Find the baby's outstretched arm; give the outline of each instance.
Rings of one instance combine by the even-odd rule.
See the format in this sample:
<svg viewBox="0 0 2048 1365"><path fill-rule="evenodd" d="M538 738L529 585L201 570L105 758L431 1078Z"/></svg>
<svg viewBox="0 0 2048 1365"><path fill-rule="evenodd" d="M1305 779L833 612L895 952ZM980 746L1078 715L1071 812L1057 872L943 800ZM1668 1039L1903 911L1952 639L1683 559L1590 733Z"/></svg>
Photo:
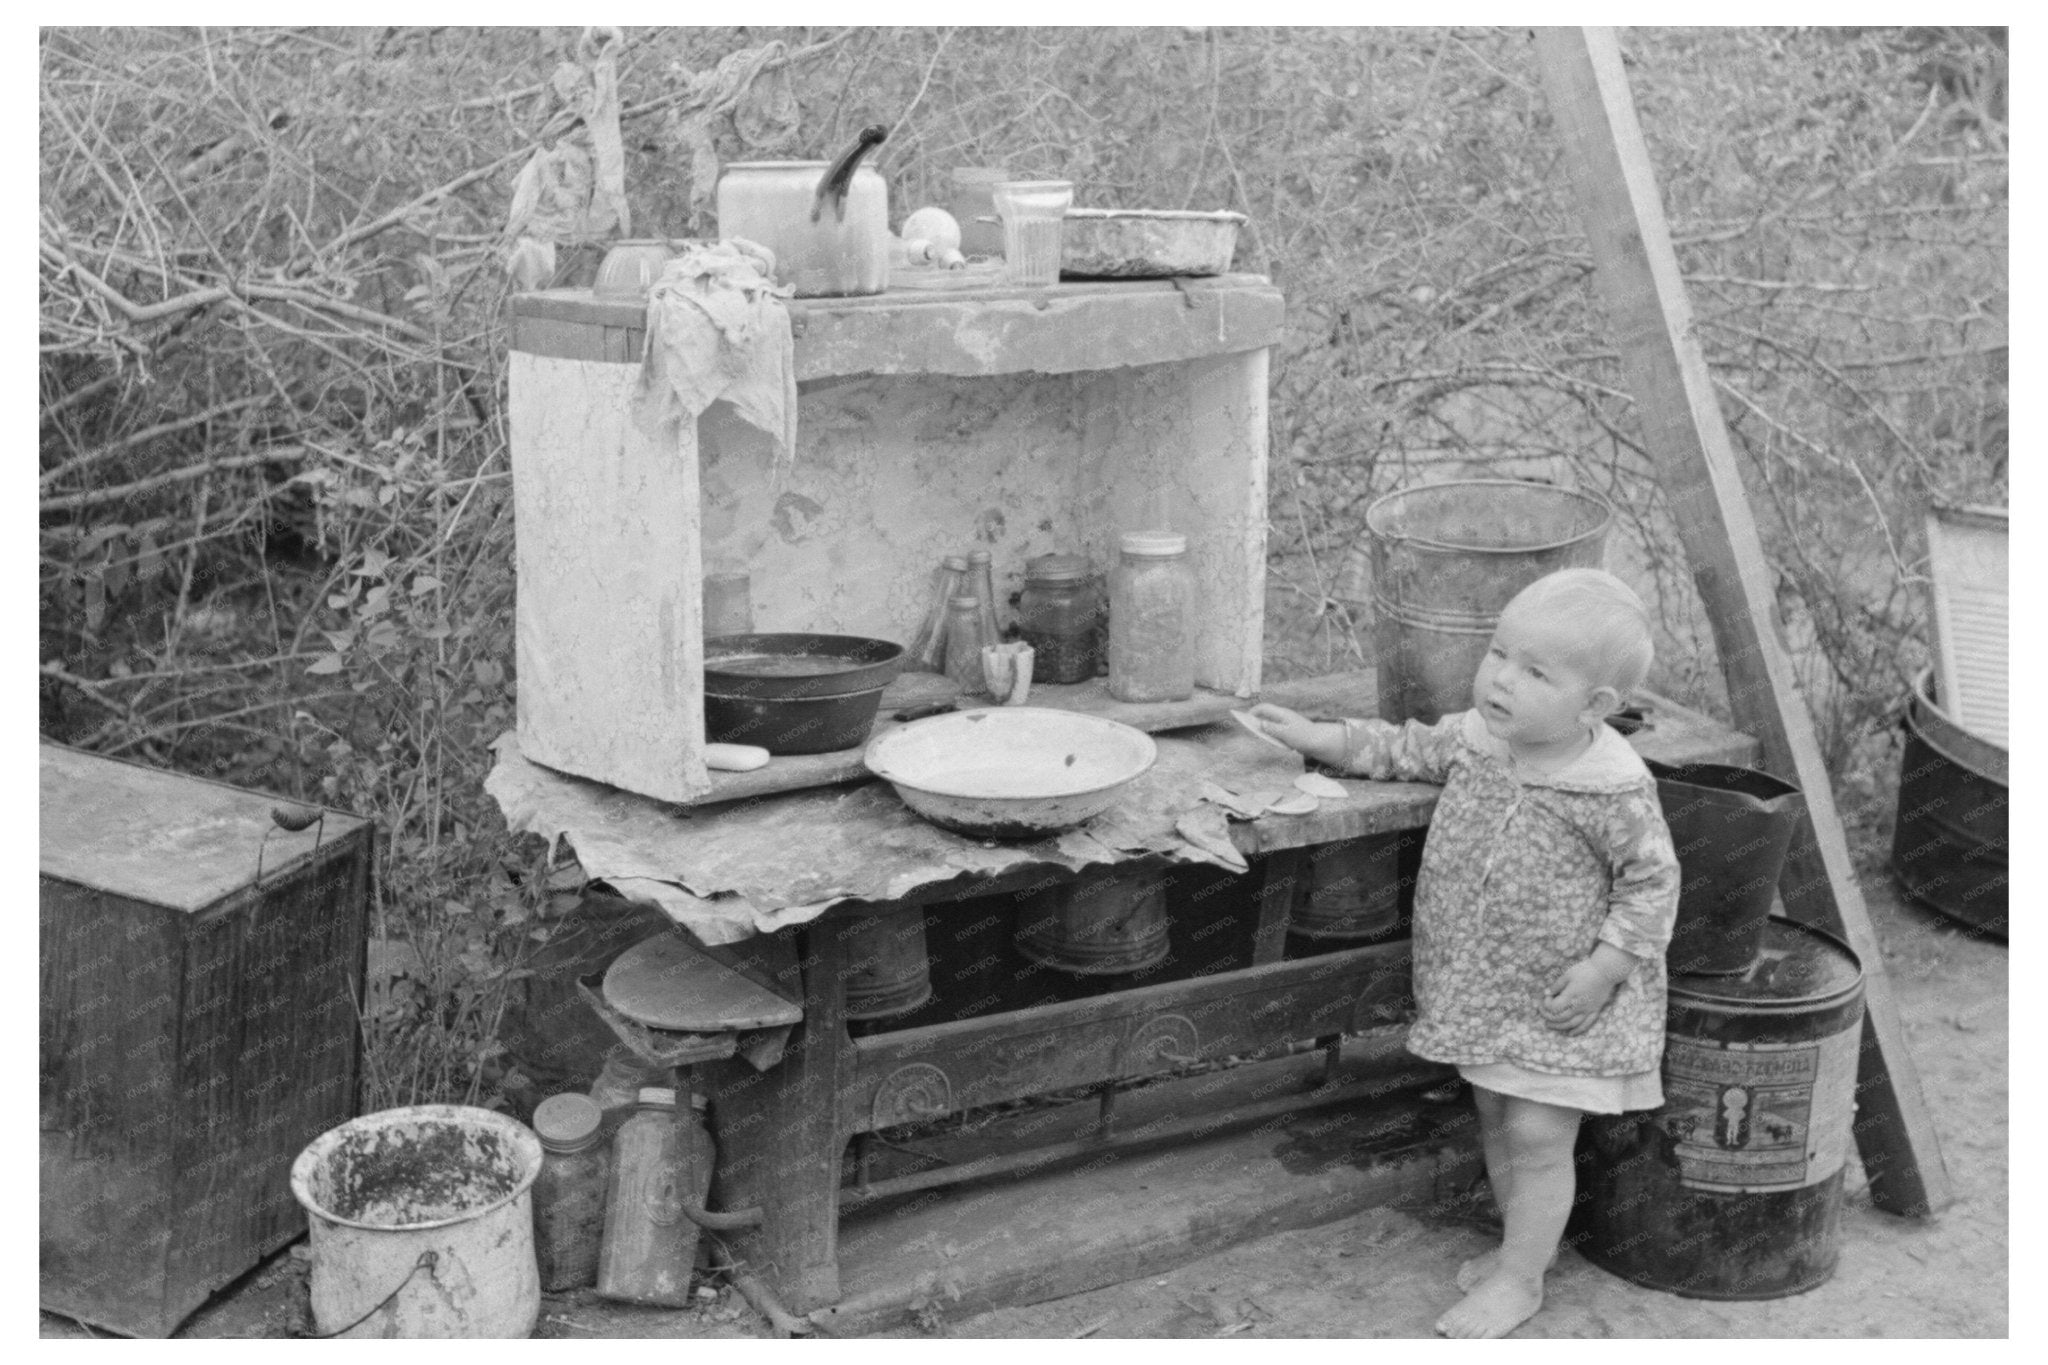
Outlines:
<svg viewBox="0 0 2048 1365"><path fill-rule="evenodd" d="M1382 781L1402 781L1441 784L1446 780L1456 747L1463 713L1453 713L1432 726L1413 719L1397 724L1377 719L1314 721L1278 704L1260 703L1248 713L1272 737L1312 759L1346 775Z"/></svg>

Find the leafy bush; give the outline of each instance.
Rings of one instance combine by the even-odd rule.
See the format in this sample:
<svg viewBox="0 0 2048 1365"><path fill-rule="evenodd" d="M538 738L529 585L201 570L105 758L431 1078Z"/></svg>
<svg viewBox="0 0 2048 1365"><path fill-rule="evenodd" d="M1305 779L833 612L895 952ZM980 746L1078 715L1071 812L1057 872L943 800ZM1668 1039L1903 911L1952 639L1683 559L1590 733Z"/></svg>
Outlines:
<svg viewBox="0 0 2048 1365"><path fill-rule="evenodd" d="M566 894L543 849L508 839L481 782L512 712L511 523L503 403L509 212L589 175L593 74L607 49L617 66L628 207L636 233L705 234L717 164L737 157L827 153L871 121L893 128L879 157L898 213L945 198L948 168L977 163L1074 179L1081 204L1242 209L1251 216L1238 267L1272 274L1288 294L1288 331L1273 365L1270 666L1277 677L1361 661L1362 511L1372 498L1419 477L1492 472L1555 479L1602 492L1623 512L1615 559L1654 596L1662 619L1657 687L1689 703L1721 706L1711 642L1588 283L1590 264L1525 30L985 29L645 29L612 44L571 30L43 29L40 64L41 730L49 736L373 814L390 841L376 909L370 1100L495 1096L518 1082L497 1052L496 1025ZM1780 611L1852 825L1875 837L1889 818L1890 713L1924 659L1922 518L1932 500L2004 502L2007 194L2003 31L1967 29L1627 30L1623 43L1710 361L1771 558ZM567 239L554 262L563 278L590 265L595 246Z"/></svg>

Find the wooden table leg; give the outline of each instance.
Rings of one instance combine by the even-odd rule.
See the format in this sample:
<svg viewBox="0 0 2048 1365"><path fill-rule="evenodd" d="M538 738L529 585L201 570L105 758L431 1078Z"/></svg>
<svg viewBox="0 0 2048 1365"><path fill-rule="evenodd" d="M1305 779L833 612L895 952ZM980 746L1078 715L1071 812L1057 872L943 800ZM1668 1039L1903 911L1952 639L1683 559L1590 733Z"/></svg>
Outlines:
<svg viewBox="0 0 2048 1365"><path fill-rule="evenodd" d="M757 1074L730 1062L723 1064L715 1101L719 1208L731 1210L759 1204L764 1214L762 1225L735 1238L740 1258L763 1278L787 1307L799 1315L836 1302L840 1296L837 1259L837 1209L841 1159L848 1135L838 1124L840 1087L851 1074L853 1047L845 1026L843 969L846 959L836 919L821 919L797 929L805 1014L778 1065Z"/></svg>

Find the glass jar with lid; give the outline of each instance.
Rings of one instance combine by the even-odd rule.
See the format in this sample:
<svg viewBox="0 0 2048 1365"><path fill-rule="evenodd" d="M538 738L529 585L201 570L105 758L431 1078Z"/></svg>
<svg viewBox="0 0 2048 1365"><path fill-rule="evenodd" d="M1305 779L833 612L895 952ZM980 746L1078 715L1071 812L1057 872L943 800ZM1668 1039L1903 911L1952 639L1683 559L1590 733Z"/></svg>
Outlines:
<svg viewBox="0 0 2048 1365"><path fill-rule="evenodd" d="M583 1094L552 1095L535 1108L532 1125L544 1149L541 1168L532 1188L536 1253L542 1288L550 1292L593 1285L597 1276L612 1155L602 1143L602 1114L596 1102Z"/></svg>
<svg viewBox="0 0 2048 1365"><path fill-rule="evenodd" d="M1111 577L1108 643L1109 689L1112 696L1123 701L1171 701L1189 698L1194 692L1193 615L1195 602L1192 572L1185 558L1186 536L1174 532L1144 531L1126 533L1121 537L1119 562Z"/></svg>
<svg viewBox="0 0 2048 1365"><path fill-rule="evenodd" d="M1019 634L1034 652L1034 679L1048 683L1077 683L1095 678L1100 664L1099 622L1100 608L1098 588L1087 558L1073 554L1048 554L1031 559L1026 566L1025 585L1019 603Z"/></svg>

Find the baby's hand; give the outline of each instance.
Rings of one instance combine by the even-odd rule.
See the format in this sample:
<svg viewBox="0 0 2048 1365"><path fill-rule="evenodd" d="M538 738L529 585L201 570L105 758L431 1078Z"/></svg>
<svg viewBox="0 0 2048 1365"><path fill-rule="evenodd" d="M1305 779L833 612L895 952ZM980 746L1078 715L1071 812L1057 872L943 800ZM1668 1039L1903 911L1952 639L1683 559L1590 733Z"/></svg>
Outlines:
<svg viewBox="0 0 2048 1365"><path fill-rule="evenodd" d="M1539 1009L1545 1024L1553 1030L1573 1037L1589 1029L1615 993L1620 982L1589 958L1573 964L1560 973Z"/></svg>
<svg viewBox="0 0 2048 1365"><path fill-rule="evenodd" d="M1341 765L1345 746L1345 732L1342 723L1314 721L1290 709L1270 703L1260 703L1250 709L1249 714L1263 729L1266 734L1300 753L1332 766Z"/></svg>

